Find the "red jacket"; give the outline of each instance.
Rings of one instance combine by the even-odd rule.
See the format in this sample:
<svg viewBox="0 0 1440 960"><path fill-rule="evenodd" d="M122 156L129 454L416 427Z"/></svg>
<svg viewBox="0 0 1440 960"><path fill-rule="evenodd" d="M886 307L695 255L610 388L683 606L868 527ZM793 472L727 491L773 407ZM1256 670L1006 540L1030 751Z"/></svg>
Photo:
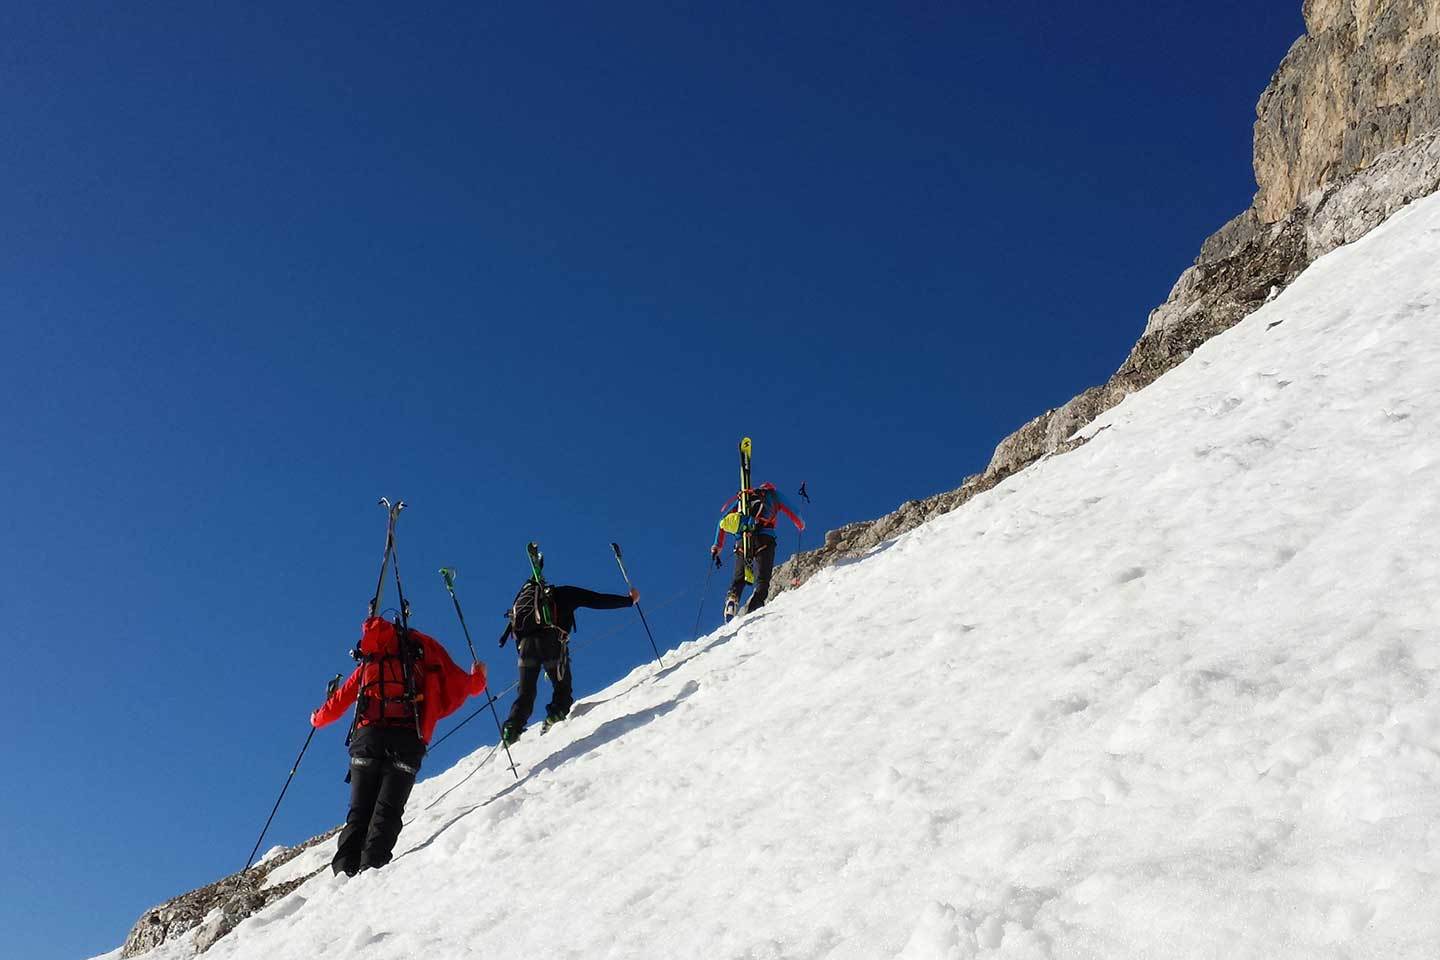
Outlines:
<svg viewBox="0 0 1440 960"><path fill-rule="evenodd" d="M366 620L362 628L360 652L368 657L311 717L312 727L324 727L343 716L364 687L371 702L358 719L359 727L385 721L386 705L379 696L398 697L403 689L403 679L396 628L391 622L377 617ZM431 637L413 629L409 633L423 648L416 665L417 705L421 739L428 744L438 720L458 709L468 697L485 692L487 682L485 666L477 663L471 673L456 665L440 643Z"/></svg>

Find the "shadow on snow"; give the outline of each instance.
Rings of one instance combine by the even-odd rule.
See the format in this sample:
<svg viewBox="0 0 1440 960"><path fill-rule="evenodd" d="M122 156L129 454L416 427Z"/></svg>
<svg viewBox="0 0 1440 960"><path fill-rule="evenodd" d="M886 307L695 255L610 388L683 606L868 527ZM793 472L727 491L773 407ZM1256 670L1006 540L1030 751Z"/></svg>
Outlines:
<svg viewBox="0 0 1440 960"><path fill-rule="evenodd" d="M554 770L565 764L586 754L598 747L615 740L671 712L700 688L699 682L691 680L674 697L653 706L605 722L589 734L560 749L532 768L518 781L509 785L482 803L466 808L444 823L429 837L396 858L398 860L423 850L435 842L439 837L463 818L506 797L538 774ZM465 779L474 774L491 757L486 757ZM447 790L444 796L459 786L463 780Z"/></svg>

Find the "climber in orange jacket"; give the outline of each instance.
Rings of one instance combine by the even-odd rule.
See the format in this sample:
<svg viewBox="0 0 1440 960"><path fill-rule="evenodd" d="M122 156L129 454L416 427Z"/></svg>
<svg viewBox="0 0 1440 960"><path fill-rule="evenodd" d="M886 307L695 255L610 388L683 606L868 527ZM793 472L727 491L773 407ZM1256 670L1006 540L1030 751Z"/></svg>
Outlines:
<svg viewBox="0 0 1440 960"><path fill-rule="evenodd" d="M771 575L777 550L776 529L778 517L782 513L802 532L805 528L804 521L780 494L773 483L767 482L735 496L722 507L722 515L717 527L716 538L710 549L716 568L721 565L720 556L728 532L736 535L734 577L726 599L724 617L727 622L740 613L739 601L747 580L747 568L754 580L754 589L744 612L749 613L762 608L768 597ZM745 494L751 508L748 516L731 509ZM749 553L745 549L745 534L749 534Z"/></svg>
<svg viewBox="0 0 1440 960"><path fill-rule="evenodd" d="M355 657L361 662L343 684L311 715L311 724L318 729L339 719L353 703L357 706L349 740L351 803L332 864L333 873L353 875L362 869L382 867L390 861L401 829L404 808L438 719L456 711L468 697L484 693L487 682L486 665L477 661L469 672L457 666L437 640L414 629L405 630L377 616L365 621ZM401 633L408 634L408 642L401 643Z"/></svg>

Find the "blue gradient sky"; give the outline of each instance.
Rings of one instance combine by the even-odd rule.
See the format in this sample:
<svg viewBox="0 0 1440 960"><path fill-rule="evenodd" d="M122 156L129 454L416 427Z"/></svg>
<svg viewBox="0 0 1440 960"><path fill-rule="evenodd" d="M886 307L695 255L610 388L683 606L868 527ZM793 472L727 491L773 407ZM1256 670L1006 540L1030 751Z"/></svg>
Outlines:
<svg viewBox="0 0 1440 960"><path fill-rule="evenodd" d="M7 508L0 519L0 603L13 651L0 806L0 926L18 958L84 957L114 946L145 907L239 868L300 744L326 678L344 669L375 575L384 527L377 496L405 497L401 553L417 624L465 655L436 567L457 566L462 602L499 688L514 679L514 658L493 648L502 610L525 571L524 542L540 540L554 581L621 590L607 543L619 539L663 646L690 637L716 511L733 490L737 438L755 437L755 479L810 488L813 534L959 484L1012 428L1110 374L1206 235L1249 203L1252 107L1286 49L1303 30L1298 1L859 4L803 1L785 4L388 4L0 3L0 330L0 451ZM342 730L319 733L271 833L272 842L296 842L344 816ZM631 613L583 614L575 667L580 693L612 681L651 654ZM431 755L431 772L495 737L484 716ZM713 625L723 588L717 576L706 602Z"/></svg>

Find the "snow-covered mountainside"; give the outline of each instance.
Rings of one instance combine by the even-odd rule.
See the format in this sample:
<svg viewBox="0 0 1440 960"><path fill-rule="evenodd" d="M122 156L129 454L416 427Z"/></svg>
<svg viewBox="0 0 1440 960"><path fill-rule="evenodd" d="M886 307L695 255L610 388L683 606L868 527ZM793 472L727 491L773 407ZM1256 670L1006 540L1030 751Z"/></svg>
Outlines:
<svg viewBox="0 0 1440 960"><path fill-rule="evenodd" d="M242 924L208 955L243 960L362 958L841 958L1435 957L1440 937L1440 631L1435 627L1440 561L1440 196L1413 204L1361 241L1327 255L1277 298L1086 428L1087 445L1039 463L972 501L708 636L579 704L570 723L518 743L519 783L487 747L418 786L394 864L345 882L321 875ZM277 883L319 867L331 854L327 843L276 872ZM151 952L153 960L190 955L188 937Z"/></svg>

